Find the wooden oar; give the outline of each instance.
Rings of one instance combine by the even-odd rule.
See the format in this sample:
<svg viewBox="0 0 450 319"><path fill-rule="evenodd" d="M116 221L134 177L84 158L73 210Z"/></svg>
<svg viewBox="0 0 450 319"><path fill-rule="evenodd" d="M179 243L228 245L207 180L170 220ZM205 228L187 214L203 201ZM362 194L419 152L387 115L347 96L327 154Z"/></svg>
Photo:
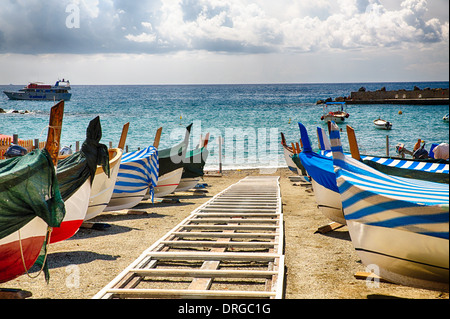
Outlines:
<svg viewBox="0 0 450 319"><path fill-rule="evenodd" d="M51 157L52 161L55 166L57 165L59 149L61 132L62 128L62 123L64 111L64 101L62 100L52 107L50 113L49 125L47 139L46 143L45 148L49 153Z"/></svg>
<svg viewBox="0 0 450 319"><path fill-rule="evenodd" d="M350 149L352 157L353 158L357 160L361 160L359 149L355 134L354 130L351 126L347 125L347 132Z"/></svg>
<svg viewBox="0 0 450 319"><path fill-rule="evenodd" d="M157 129L153 145L156 148L160 147L159 146L162 130L162 127L161 127Z"/></svg>
<svg viewBox="0 0 450 319"><path fill-rule="evenodd" d="M127 124L124 124L120 139L118 146L118 148L122 149L122 150L124 149L127 135L129 126L129 122L125 123Z"/></svg>

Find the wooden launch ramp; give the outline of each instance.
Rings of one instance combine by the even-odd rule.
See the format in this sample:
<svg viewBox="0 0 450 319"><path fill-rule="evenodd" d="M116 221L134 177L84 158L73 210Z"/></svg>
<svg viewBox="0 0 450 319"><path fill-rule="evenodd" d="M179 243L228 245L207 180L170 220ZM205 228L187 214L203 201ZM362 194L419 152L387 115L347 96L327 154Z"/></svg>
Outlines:
<svg viewBox="0 0 450 319"><path fill-rule="evenodd" d="M284 241L282 207L278 176L257 176L247 177L232 185L195 210L184 220L146 250L120 274L92 298L96 299L129 298L284 298L284 258L283 249Z"/></svg>

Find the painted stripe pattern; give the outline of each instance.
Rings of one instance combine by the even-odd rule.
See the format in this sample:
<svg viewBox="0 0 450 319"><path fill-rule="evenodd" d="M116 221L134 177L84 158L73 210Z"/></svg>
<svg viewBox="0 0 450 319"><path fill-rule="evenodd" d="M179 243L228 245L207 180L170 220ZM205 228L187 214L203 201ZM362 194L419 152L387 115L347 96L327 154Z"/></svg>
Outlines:
<svg viewBox="0 0 450 319"><path fill-rule="evenodd" d="M158 152L156 148L152 146L150 146L144 149L132 152L126 153L122 156L117 179L114 189L114 194L129 193L137 193L149 187L150 192L153 196L153 191L157 184L158 180L159 165L158 158Z"/></svg>
<svg viewBox="0 0 450 319"><path fill-rule="evenodd" d="M348 156L344 156L340 139L339 129L336 124L332 122L332 129L330 133L330 141L338 187L340 192L346 220L355 220L368 225L399 229L421 234L440 238L449 239L449 185L445 184L398 177L384 174Z"/></svg>
<svg viewBox="0 0 450 319"><path fill-rule="evenodd" d="M449 174L449 164L445 163L434 163L419 161L409 160L395 159L383 157L379 157L366 155L360 155L362 160L368 160L384 165L392 167L428 172L433 173L438 173ZM328 157L332 157L332 154L329 140L327 138L323 129L317 126L317 132L319 139L319 143L321 150L321 154Z"/></svg>

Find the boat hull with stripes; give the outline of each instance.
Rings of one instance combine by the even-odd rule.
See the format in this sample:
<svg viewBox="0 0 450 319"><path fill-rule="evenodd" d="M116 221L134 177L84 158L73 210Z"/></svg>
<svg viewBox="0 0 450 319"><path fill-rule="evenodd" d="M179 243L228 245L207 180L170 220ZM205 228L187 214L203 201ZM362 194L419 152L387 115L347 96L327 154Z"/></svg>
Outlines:
<svg viewBox="0 0 450 319"><path fill-rule="evenodd" d="M179 185L183 171L183 168L179 168L175 170L167 173L159 177L157 186L155 188L154 196L158 198L166 196L172 193L176 190Z"/></svg>
<svg viewBox="0 0 450 319"><path fill-rule="evenodd" d="M298 123L303 144L303 151L298 155L310 178L313 189L316 202L322 214L332 221L345 225L346 221L344 215L339 190L336 183L336 179L334 171L332 159L328 157L318 154L312 151L310 140L306 129L302 123Z"/></svg>
<svg viewBox="0 0 450 319"><path fill-rule="evenodd" d="M109 156L110 160L109 164L110 168L110 176L108 177L101 166L97 166L94 180L92 184L91 193L89 201L89 205L85 217L85 221L93 218L101 214L108 204L110 200L113 193L114 187L117 177L123 152L121 148L114 148L109 150Z"/></svg>
<svg viewBox="0 0 450 319"><path fill-rule="evenodd" d="M448 290L449 276L449 185L387 175L343 154L338 127L333 122L330 137L337 180L345 216L353 244L363 263L367 266L376 266L381 277L395 283L430 289Z"/></svg>
<svg viewBox="0 0 450 319"><path fill-rule="evenodd" d="M158 153L156 147L150 146L142 150L127 153L123 155L112 197L108 205L104 211L110 211L126 209L134 207L143 199L147 192L153 193L158 181Z"/></svg>
<svg viewBox="0 0 450 319"><path fill-rule="evenodd" d="M409 178L418 179L429 181L449 184L449 161L441 159L408 159L382 156L360 155L362 161L373 168L386 174ZM321 154L331 158L332 156L329 139L322 128L318 127L317 132L319 139L319 145L321 150ZM345 155L351 156L349 153Z"/></svg>
<svg viewBox="0 0 450 319"><path fill-rule="evenodd" d="M181 178L180 182L178 186L175 190L175 192L181 192L186 191L193 188L199 183L200 179L200 177L196 177L198 178Z"/></svg>

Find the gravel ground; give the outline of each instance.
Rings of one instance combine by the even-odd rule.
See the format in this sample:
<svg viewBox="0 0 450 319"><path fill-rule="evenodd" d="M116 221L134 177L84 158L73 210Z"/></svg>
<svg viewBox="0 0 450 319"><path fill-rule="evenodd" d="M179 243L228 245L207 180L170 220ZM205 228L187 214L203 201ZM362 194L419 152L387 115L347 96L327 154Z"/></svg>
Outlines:
<svg viewBox="0 0 450 319"><path fill-rule="evenodd" d="M169 196L180 199L180 203L154 203L143 201L133 209L145 210L147 214L141 215L131 215L124 211L103 213L91 221L105 223L112 226L103 230L81 229L70 239L50 245L48 257L50 272L50 283L46 283L42 273L34 279L24 275L6 283L0 284L0 288L19 288L33 293L31 298L42 299L90 299L139 256L145 250L190 214L194 209L208 200L214 195L248 175L260 175L260 170L225 171L223 177L205 177L203 181L208 184L206 195L196 195L191 192L179 193ZM448 293L444 292L413 288L389 283L379 283L379 287L369 287L364 280L354 278L354 273L366 270L353 248L347 228L343 227L325 234L317 233L317 228L331 222L322 215L316 206L314 195L307 187L297 185L289 180L290 172L286 169L278 169L274 175L279 175L283 206L285 233L285 255L286 259L285 298L290 299L357 299L378 298L449 299ZM31 271L30 276L36 276L39 272Z"/></svg>

